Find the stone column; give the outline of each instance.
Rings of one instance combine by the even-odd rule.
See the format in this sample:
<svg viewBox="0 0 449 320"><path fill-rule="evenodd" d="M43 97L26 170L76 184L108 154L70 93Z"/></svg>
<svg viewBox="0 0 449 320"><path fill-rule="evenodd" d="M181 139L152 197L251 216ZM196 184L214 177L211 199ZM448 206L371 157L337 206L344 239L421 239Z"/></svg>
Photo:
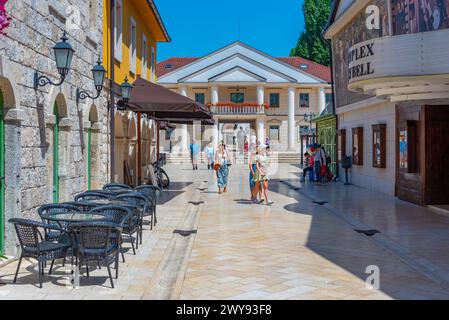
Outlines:
<svg viewBox="0 0 449 320"><path fill-rule="evenodd" d="M257 86L257 101L259 105L265 104L264 103L264 87L262 86Z"/></svg>
<svg viewBox="0 0 449 320"><path fill-rule="evenodd" d="M217 86L213 86L212 88L211 86L211 104L213 104L213 105L218 103L219 101L219 95L218 88Z"/></svg>
<svg viewBox="0 0 449 320"><path fill-rule="evenodd" d="M219 138L219 126L218 119L215 118L216 123L215 123L213 127L214 147L216 151L218 148L218 144L220 143ZM219 101L219 94L218 87L216 86L212 86L211 89L211 104L213 105L218 103Z"/></svg>
<svg viewBox="0 0 449 320"><path fill-rule="evenodd" d="M265 124L264 120L258 120L257 125L257 139L259 142L259 144L265 144L265 128L264 124Z"/></svg>
<svg viewBox="0 0 449 320"><path fill-rule="evenodd" d="M188 153L189 137L188 133L188 129L187 124L182 124L180 125L181 135L181 153ZM180 94L187 97L187 87L181 87L179 91Z"/></svg>
<svg viewBox="0 0 449 320"><path fill-rule="evenodd" d="M325 109L326 105L325 99L325 88L318 88L318 110L320 115Z"/></svg>
<svg viewBox="0 0 449 320"><path fill-rule="evenodd" d="M287 151L290 152L294 152L295 150L295 88L291 87L289 88L288 89L288 147Z"/></svg>

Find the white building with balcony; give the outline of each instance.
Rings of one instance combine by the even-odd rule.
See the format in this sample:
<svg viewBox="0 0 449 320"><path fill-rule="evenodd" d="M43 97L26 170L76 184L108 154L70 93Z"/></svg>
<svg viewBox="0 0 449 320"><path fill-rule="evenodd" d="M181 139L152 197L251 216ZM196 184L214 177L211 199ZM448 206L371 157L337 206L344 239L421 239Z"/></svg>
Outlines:
<svg viewBox="0 0 449 320"><path fill-rule="evenodd" d="M262 143L269 143L272 150L280 152L300 152L300 132L306 130L310 125L303 115L312 113L316 115L322 112L332 101L330 79L330 68L299 57L276 58L240 42L236 42L200 58L170 58L157 64L158 83L210 107L214 115L215 126L203 126L199 123L191 125L177 125L176 130L161 135L161 152L188 154L188 146L192 140L201 138L203 146L210 141L216 142L223 141L227 144L241 145L245 139L250 143L256 140Z"/></svg>

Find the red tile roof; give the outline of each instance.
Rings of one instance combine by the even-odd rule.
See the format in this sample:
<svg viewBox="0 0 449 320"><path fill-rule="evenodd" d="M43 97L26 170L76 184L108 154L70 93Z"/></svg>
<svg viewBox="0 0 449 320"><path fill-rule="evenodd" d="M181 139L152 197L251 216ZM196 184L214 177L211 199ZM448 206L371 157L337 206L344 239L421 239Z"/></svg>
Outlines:
<svg viewBox="0 0 449 320"><path fill-rule="evenodd" d="M331 82L331 74L330 67L325 66L309 60L301 57L283 57L279 58L276 58L295 67L307 73L323 80L329 83ZM303 70L300 65L307 65L307 69Z"/></svg>
<svg viewBox="0 0 449 320"><path fill-rule="evenodd" d="M299 69L304 72L321 79L331 83L331 77L330 68L300 57L281 57L277 59L294 67ZM170 72L180 68L193 62L201 58L187 57L174 57L163 61L159 62L156 67L156 73L158 77L160 77ZM305 64L307 67L305 70L300 67Z"/></svg>

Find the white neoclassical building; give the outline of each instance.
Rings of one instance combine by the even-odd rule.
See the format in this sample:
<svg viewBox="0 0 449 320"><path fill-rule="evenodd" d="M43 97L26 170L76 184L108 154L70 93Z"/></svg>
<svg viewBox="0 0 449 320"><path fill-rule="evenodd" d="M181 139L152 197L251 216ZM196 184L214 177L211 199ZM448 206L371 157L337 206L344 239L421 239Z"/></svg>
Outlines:
<svg viewBox="0 0 449 320"><path fill-rule="evenodd" d="M255 137L262 143L269 142L272 149L281 153L300 151L300 132L310 126L304 115L312 113L320 114L332 100L329 68L299 57L276 58L240 42L235 42L227 46L200 58L172 58L159 62L157 66L158 83L204 104L209 106L214 115L215 126L202 126L198 123L191 125L178 125L173 133L168 132L161 136L161 152L181 153L185 154L192 139L202 138L203 146L209 141L223 141L228 144L234 143L239 133L243 132L248 142Z"/></svg>

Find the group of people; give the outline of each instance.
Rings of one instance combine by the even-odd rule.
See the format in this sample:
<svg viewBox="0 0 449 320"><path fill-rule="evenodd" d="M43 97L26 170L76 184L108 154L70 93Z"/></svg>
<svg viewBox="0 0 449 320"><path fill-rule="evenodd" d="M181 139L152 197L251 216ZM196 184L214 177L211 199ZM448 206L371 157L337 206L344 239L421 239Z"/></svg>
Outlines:
<svg viewBox="0 0 449 320"><path fill-rule="evenodd" d="M252 203L261 203L265 202L266 205L270 205L274 202L269 201L268 194L269 187L268 168L268 158L270 147L265 145L258 145L256 142L249 151L249 184ZM218 189L219 194L227 192L227 188L229 169L231 165L229 153L226 149L226 145L221 142L216 153L211 142L203 150L207 159L207 166L208 170L216 170ZM198 144L192 143L190 147L191 158L193 170L198 170L199 148Z"/></svg>
<svg viewBox="0 0 449 320"><path fill-rule="evenodd" d="M315 144L310 146L308 151L304 154L306 159L307 167L303 168L303 173L301 181L305 182L306 175L309 174L309 181L313 181L319 185L325 181L331 181L333 177L331 172L328 167L330 159L327 155L324 147L320 144Z"/></svg>
<svg viewBox="0 0 449 320"><path fill-rule="evenodd" d="M264 200L266 205L270 205L274 203L268 199L269 182L268 171L269 154L270 148L269 146L260 145L256 145L252 153L250 154L248 163L250 172L249 173L249 182L251 197L251 202L261 204Z"/></svg>

